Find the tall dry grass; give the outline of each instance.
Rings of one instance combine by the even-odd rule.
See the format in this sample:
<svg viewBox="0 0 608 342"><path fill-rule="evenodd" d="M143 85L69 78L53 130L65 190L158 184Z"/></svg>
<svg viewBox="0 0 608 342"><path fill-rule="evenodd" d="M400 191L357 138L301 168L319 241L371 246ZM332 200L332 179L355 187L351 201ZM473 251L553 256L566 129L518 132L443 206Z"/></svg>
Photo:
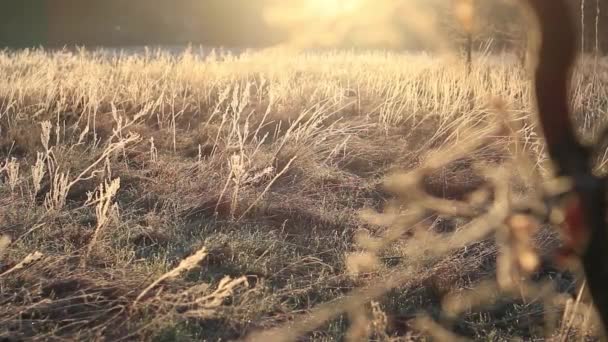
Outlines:
<svg viewBox="0 0 608 342"><path fill-rule="evenodd" d="M215 339L238 338L295 320L292 330L276 330L283 339L303 334L311 339L420 337L422 333L452 334L434 327L444 308L451 314L446 319L458 332L473 338L538 337L551 330L544 320L561 326L561 337L583 332L592 323L582 297L570 300L567 294L576 292L572 275L539 263L557 239L546 226L536 228L532 240L508 230L519 224L493 225L508 218L506 208L534 202L534 183L548 171L542 143L535 132L529 75L511 55L477 55L471 73L456 57L372 52L290 52L276 49L233 55L216 51L204 56L192 50L176 57L156 50L136 56L77 51L24 51L0 53L0 153L2 177L0 206L0 304L0 337L41 339L58 338ZM572 101L581 134L593 139L606 114L607 61L582 60L571 87ZM494 295L496 288L520 283L511 278L513 263L528 278L540 279L538 285L511 289L509 298L485 298L482 304L467 288ZM472 309L487 302L499 302L489 311L479 313ZM507 239L516 239L516 251L502 248ZM397 170L406 172L389 179L386 191L382 180ZM598 170L604 170L608 156L598 157ZM346 321L356 322L359 330L347 329ZM557 301L547 305L548 293Z"/></svg>

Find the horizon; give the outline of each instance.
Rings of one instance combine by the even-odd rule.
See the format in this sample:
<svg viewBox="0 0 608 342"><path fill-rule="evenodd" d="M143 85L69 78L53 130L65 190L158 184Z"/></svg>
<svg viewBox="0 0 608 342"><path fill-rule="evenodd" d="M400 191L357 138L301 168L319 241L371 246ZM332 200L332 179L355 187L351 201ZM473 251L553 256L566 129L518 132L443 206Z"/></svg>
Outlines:
<svg viewBox="0 0 608 342"><path fill-rule="evenodd" d="M464 39L458 19L451 18L455 12L451 1L391 0L374 1L366 0L293 0L289 1L267 0L252 1L248 0L132 0L127 2L119 0L94 1L64 0L19 0L0 5L0 48L50 47L59 48L66 46L104 47L195 45L218 46L229 48L262 48L285 44L299 45L305 47L336 47L340 48L418 50L441 49L441 44L457 49ZM509 46L522 29L514 6L503 1L494 0L474 14L479 27L474 28L472 37L478 44L490 40L497 46ZM601 18L598 24L601 50L606 50L608 41L608 11L607 7L600 12ZM587 50L594 47L594 25L586 25L585 30L589 37L585 40ZM585 8L587 18L593 18L593 5ZM580 18L580 7L572 6L573 15Z"/></svg>

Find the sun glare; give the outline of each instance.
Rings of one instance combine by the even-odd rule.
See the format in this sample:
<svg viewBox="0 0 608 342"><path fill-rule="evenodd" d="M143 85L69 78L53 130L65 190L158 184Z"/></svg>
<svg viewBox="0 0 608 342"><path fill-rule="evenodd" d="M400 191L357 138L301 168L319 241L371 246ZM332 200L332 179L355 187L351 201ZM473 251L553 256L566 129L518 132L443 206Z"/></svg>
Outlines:
<svg viewBox="0 0 608 342"><path fill-rule="evenodd" d="M362 6L364 0L307 0L307 10L311 13L315 13L320 16L325 17L337 17L350 14L354 12Z"/></svg>
<svg viewBox="0 0 608 342"><path fill-rule="evenodd" d="M282 45L299 48L304 47L336 47L342 44L349 45L395 47L400 47L423 36L428 46L434 48L441 45L434 31L435 18L426 4L431 0L413 0L409 1L397 0L307 0L266 0L264 18L268 24L281 30L286 33L287 37Z"/></svg>

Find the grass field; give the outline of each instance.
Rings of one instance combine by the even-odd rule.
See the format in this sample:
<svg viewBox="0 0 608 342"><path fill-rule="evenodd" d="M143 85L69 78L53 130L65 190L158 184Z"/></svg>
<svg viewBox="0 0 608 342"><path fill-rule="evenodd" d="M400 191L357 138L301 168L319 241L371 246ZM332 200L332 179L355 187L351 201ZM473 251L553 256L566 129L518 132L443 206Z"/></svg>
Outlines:
<svg viewBox="0 0 608 342"><path fill-rule="evenodd" d="M542 176L548 172L542 144L534 129L532 92L529 74L510 56L477 56L470 75L455 56L406 55L377 52L320 52L301 54L273 51L252 52L237 56L214 54L202 57L187 52L177 58L155 51L137 56L110 57L88 52L47 52L35 51L0 52L0 234L0 340L152 340L157 341L234 340L293 321L299 324L305 340L336 341L364 334L375 340L422 340L434 327L429 318L441 321L452 293L491 293L502 248L493 231L470 216L441 209L484 194L488 182L500 183L515 201L528 202L534 185L514 166L514 146ZM473 310L473 302L451 321L454 332L478 340L541 339L548 333L560 339L593 330L585 304L576 302L576 272L565 272L544 263L527 277L545 291L534 294L519 292ZM608 63L591 59L580 64L572 84L572 103L580 133L593 140L608 108ZM426 169L415 178L426 192L441 200L416 203L416 195L398 184L386 176ZM543 225L533 241L542 260L559 241L553 229ZM502 116L516 122L517 133L493 128ZM606 169L608 155L597 157L598 172ZM478 165L495 170L486 175ZM490 197L502 197L497 189Z"/></svg>

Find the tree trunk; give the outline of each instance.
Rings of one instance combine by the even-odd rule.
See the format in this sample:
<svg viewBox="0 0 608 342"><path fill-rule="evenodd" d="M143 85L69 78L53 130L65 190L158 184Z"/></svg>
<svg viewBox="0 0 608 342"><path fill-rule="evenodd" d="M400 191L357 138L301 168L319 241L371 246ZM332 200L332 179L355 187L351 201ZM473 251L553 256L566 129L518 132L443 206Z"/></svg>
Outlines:
<svg viewBox="0 0 608 342"><path fill-rule="evenodd" d="M585 0L581 0L581 9L580 7L581 15L581 53L584 54L585 50Z"/></svg>
<svg viewBox="0 0 608 342"><path fill-rule="evenodd" d="M598 55L599 56L600 51L599 40L599 34L600 14L600 0L596 0L596 6L595 27L595 51L596 59Z"/></svg>

